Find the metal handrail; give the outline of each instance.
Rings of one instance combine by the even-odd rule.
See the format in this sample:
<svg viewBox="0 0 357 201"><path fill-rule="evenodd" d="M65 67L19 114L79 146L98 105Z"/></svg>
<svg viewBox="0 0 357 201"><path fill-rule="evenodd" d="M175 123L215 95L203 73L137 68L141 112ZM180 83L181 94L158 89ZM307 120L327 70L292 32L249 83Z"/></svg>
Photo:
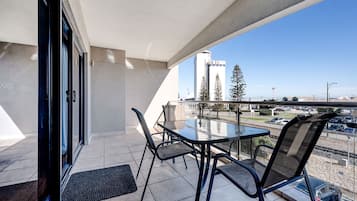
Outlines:
<svg viewBox="0 0 357 201"><path fill-rule="evenodd" d="M287 101L205 101L189 100L186 100L181 102L192 103L202 103L221 104L246 104L265 105L278 105L297 106L309 106L328 107L336 107L349 108L356 107L357 109L357 102L307 102Z"/></svg>

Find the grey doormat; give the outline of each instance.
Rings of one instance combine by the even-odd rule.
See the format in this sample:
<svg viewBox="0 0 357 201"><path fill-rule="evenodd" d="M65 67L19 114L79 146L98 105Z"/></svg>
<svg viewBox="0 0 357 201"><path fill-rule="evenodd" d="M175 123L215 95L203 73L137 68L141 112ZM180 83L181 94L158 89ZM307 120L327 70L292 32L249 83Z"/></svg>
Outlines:
<svg viewBox="0 0 357 201"><path fill-rule="evenodd" d="M123 165L119 166L101 169L83 172L77 173L72 175L62 195L62 201L97 201L106 199L129 193L135 192L137 189L137 187L129 165Z"/></svg>
<svg viewBox="0 0 357 201"><path fill-rule="evenodd" d="M37 201L37 180L35 181L27 182L8 186L0 187L0 200L3 201Z"/></svg>

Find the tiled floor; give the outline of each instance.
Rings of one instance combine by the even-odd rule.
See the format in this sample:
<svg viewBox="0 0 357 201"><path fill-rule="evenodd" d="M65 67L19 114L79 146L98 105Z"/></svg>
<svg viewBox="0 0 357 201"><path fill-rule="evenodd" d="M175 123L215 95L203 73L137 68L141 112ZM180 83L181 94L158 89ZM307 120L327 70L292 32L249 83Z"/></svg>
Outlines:
<svg viewBox="0 0 357 201"><path fill-rule="evenodd" d="M84 146L80 155L71 173L102 168L125 164L129 164L135 176L145 143L144 137L136 132L132 132L124 135L93 136L90 145ZM182 159L179 157L173 165L172 161L162 162L156 159L144 200L149 201L187 201L194 200L196 181L197 183L198 170L197 166L193 158L186 156L188 167L186 170ZM223 201L236 200L255 200L246 196L237 188L231 184L223 176L216 176L211 200ZM150 165L151 154L146 154L141 173L137 181L138 190L134 193L112 198L107 201L136 201L140 199L148 169ZM273 201L284 200L273 193L269 193L266 200ZM207 184L201 197L203 201L206 198Z"/></svg>
<svg viewBox="0 0 357 201"><path fill-rule="evenodd" d="M0 187L15 184L21 183L29 181L33 181L37 179L37 135L27 135L24 139L12 140L0 140Z"/></svg>

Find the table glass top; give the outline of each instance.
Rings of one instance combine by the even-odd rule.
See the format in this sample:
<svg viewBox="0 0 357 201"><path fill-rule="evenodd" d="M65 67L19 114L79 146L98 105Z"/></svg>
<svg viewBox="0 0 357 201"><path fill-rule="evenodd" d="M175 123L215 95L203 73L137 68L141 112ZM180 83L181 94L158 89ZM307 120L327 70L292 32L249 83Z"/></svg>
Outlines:
<svg viewBox="0 0 357 201"><path fill-rule="evenodd" d="M171 121L161 122L157 123L162 127L187 140L192 142L205 143L209 143L222 142L227 141L233 139L245 139L258 136L262 136L270 134L269 130L265 129L258 128L246 126L238 126L237 124L220 120L204 119L186 119L188 120Z"/></svg>

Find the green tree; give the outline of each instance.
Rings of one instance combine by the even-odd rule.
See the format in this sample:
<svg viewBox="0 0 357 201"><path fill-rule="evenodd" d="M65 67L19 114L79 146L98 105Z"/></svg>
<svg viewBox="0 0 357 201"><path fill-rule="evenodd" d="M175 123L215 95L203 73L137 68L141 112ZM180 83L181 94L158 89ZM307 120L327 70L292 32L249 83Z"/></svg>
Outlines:
<svg viewBox="0 0 357 201"><path fill-rule="evenodd" d="M218 74L216 76L215 82L214 99L215 101L219 101L223 100L222 97L222 86L221 81ZM218 117L218 111L222 109L223 108L223 104L215 104L215 105L214 109L215 108L217 112L217 119Z"/></svg>
<svg viewBox="0 0 357 201"><path fill-rule="evenodd" d="M208 96L208 91L206 79L203 75L202 77L201 83L200 96L200 101L208 101L209 97ZM207 103L201 103L198 105L200 105L199 107L203 109L207 107L208 106Z"/></svg>
<svg viewBox="0 0 357 201"><path fill-rule="evenodd" d="M245 94L246 83L245 83L243 74L239 66L240 65L235 65L233 69L231 80L231 83L230 96L232 100L238 101L242 100L242 99Z"/></svg>
<svg viewBox="0 0 357 201"><path fill-rule="evenodd" d="M288 98L287 97L283 97L282 100L283 101L288 101Z"/></svg>
<svg viewBox="0 0 357 201"><path fill-rule="evenodd" d="M296 101L295 102L299 101L298 97L292 97L292 101Z"/></svg>
<svg viewBox="0 0 357 201"><path fill-rule="evenodd" d="M215 86L215 100L218 101L222 100L222 85L218 74L216 75Z"/></svg>
<svg viewBox="0 0 357 201"><path fill-rule="evenodd" d="M207 101L209 100L209 96L208 92L207 83L205 77L203 76L201 81L200 92L200 101ZM206 105L208 104L204 103L202 104L202 108L204 108L208 106Z"/></svg>

